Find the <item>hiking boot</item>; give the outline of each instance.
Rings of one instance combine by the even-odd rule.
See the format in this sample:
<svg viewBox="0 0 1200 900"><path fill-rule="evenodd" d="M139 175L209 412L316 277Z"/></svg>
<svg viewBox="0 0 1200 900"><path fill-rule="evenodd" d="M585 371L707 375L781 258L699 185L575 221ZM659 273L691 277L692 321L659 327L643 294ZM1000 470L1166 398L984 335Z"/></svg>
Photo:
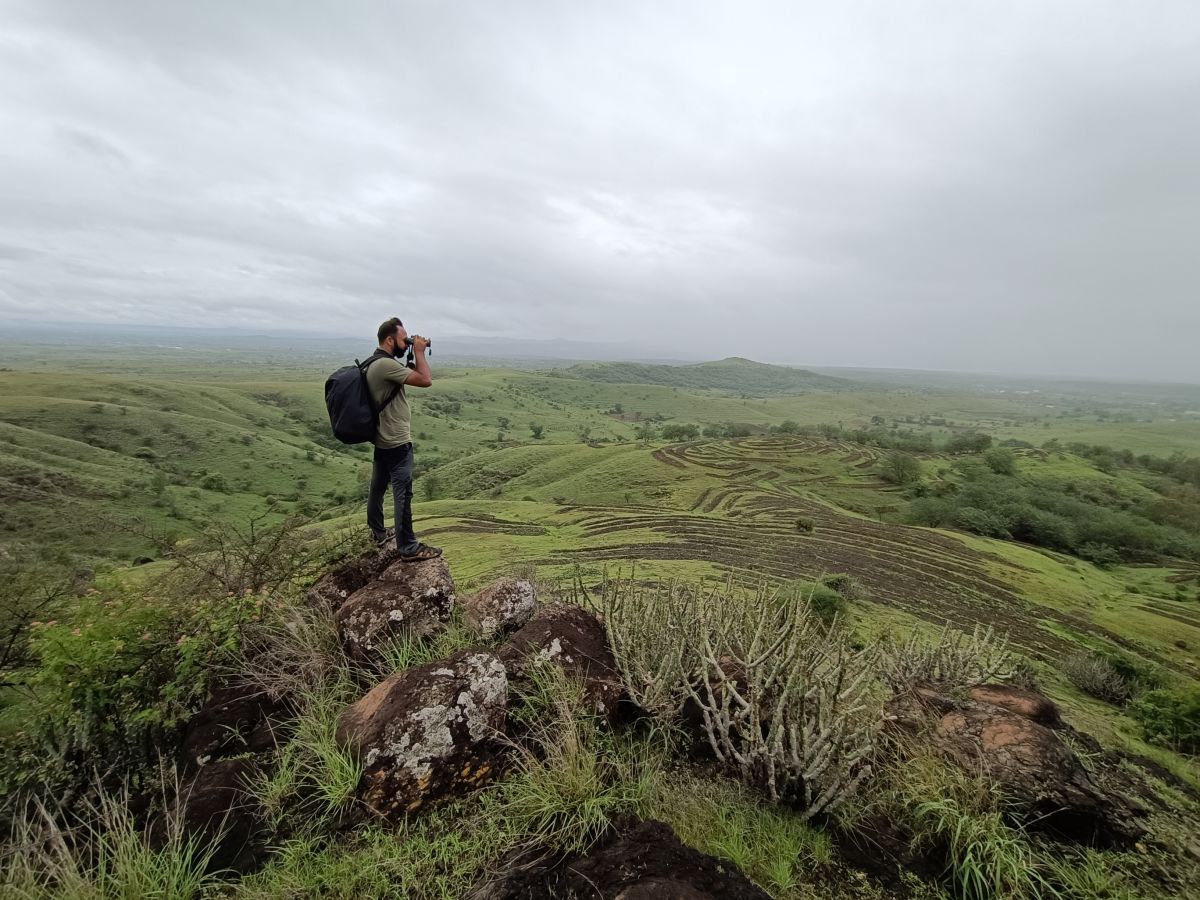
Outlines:
<svg viewBox="0 0 1200 900"><path fill-rule="evenodd" d="M413 562L434 559L442 555L442 551L440 548L432 547L423 543L419 543L414 551L400 555L400 562Z"/></svg>

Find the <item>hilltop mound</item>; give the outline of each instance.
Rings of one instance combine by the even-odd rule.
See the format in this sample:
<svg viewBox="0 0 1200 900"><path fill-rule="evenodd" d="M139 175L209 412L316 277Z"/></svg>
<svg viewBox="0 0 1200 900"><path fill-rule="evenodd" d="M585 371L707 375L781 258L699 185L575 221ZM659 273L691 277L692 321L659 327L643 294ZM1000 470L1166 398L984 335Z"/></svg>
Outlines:
<svg viewBox="0 0 1200 900"><path fill-rule="evenodd" d="M836 391L852 389L855 383L847 379L817 374L809 370L762 363L739 357L730 357L725 359L695 364L675 365L618 362L580 364L566 370L567 375L583 380L606 383L656 384L693 389L715 389L757 395L799 393L810 391Z"/></svg>

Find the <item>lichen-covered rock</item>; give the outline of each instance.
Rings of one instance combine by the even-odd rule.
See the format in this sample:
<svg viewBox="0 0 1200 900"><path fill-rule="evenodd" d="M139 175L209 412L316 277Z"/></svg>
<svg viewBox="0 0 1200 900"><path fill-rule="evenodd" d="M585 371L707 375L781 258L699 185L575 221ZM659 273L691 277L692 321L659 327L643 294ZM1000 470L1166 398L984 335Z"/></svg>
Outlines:
<svg viewBox="0 0 1200 900"><path fill-rule="evenodd" d="M433 637L445 629L453 610L453 594L435 591L421 597L412 594L410 585L402 581L379 579L358 590L343 603L335 615L338 631L348 656L363 663L378 661L380 649L388 642L402 635L421 638Z"/></svg>
<svg viewBox="0 0 1200 900"><path fill-rule="evenodd" d="M464 623L474 632L486 639L513 632L525 625L532 617L537 606L535 589L531 581L512 578L501 578L463 601Z"/></svg>
<svg viewBox="0 0 1200 900"><path fill-rule="evenodd" d="M504 666L493 653L466 649L440 661L417 666L390 676L340 715L335 736L340 745L350 750L365 768L359 791L366 804L384 816L397 817L420 809L448 797L465 793L489 781L501 766L504 744L500 737L506 721L508 682Z"/></svg>
<svg viewBox="0 0 1200 900"><path fill-rule="evenodd" d="M335 610L354 593L378 578L385 570L399 559L399 551L392 545L371 550L334 568L315 583L308 591L308 599L315 605Z"/></svg>
<svg viewBox="0 0 1200 900"><path fill-rule="evenodd" d="M599 713L611 717L624 692L616 661L609 644L606 632L598 617L580 607L565 604L545 606L498 650L498 655L518 687L527 678L531 668L542 663L559 667L568 677L582 681L586 701Z"/></svg>
<svg viewBox="0 0 1200 900"><path fill-rule="evenodd" d="M398 561L388 566L380 576L380 580L404 584L406 592L415 598L436 603L449 602L452 606L456 599L456 589L447 562L443 556L428 560L408 562Z"/></svg>
<svg viewBox="0 0 1200 900"><path fill-rule="evenodd" d="M973 686L969 690L970 697L977 702L999 707L1051 728L1056 728L1062 724L1058 708L1049 698L1037 692L998 684L982 684Z"/></svg>

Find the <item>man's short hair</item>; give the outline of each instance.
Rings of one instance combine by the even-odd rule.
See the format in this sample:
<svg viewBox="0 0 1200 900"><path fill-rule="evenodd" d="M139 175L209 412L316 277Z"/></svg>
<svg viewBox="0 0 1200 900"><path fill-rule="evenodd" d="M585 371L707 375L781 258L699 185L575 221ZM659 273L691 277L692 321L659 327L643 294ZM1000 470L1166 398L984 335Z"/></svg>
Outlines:
<svg viewBox="0 0 1200 900"><path fill-rule="evenodd" d="M396 332L402 325L401 320L397 317L392 317L381 324L377 330L378 342L380 345L389 337L394 336Z"/></svg>

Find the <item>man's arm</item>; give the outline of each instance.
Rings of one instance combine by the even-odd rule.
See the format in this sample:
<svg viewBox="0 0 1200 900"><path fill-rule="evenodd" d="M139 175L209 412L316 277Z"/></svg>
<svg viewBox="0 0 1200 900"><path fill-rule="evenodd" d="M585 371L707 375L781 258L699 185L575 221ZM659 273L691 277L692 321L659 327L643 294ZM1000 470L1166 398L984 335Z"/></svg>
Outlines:
<svg viewBox="0 0 1200 900"><path fill-rule="evenodd" d="M412 339L415 362L415 369L406 369L405 386L425 388L432 386L432 377L426 353L427 339L415 334Z"/></svg>

